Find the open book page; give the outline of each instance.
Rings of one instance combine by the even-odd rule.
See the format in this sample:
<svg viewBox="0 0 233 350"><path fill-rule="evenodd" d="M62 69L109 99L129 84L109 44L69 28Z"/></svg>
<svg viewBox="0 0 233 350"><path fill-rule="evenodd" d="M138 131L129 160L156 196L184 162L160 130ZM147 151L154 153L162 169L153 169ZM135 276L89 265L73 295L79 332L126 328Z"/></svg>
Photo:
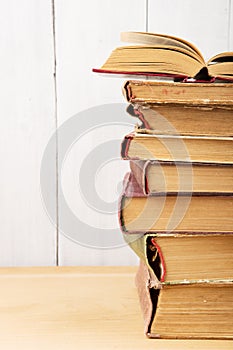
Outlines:
<svg viewBox="0 0 233 350"><path fill-rule="evenodd" d="M232 62L232 66L233 64L233 52L224 52L217 54L209 59L207 62L208 64L218 62Z"/></svg>
<svg viewBox="0 0 233 350"><path fill-rule="evenodd" d="M199 61L203 63L205 62L205 61L201 53L194 45L183 39L168 35L150 33L140 32L122 32L121 35L121 41L141 44L148 45L174 46L182 48L186 50L187 51L195 53L196 56L199 56Z"/></svg>

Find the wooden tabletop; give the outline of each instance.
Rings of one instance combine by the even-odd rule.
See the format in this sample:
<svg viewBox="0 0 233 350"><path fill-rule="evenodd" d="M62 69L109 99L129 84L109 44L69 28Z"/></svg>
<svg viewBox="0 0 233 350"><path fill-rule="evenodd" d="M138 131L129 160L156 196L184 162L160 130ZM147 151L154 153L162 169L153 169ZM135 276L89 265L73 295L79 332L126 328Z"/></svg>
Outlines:
<svg viewBox="0 0 233 350"><path fill-rule="evenodd" d="M175 350L189 349L196 350L209 349L214 350L233 349L233 342L229 341L169 340L163 340L147 339L143 332L144 327L136 290L134 282L136 267L63 267L49 268L0 268L0 349L24 350L51 349L61 350L106 349L138 349Z"/></svg>

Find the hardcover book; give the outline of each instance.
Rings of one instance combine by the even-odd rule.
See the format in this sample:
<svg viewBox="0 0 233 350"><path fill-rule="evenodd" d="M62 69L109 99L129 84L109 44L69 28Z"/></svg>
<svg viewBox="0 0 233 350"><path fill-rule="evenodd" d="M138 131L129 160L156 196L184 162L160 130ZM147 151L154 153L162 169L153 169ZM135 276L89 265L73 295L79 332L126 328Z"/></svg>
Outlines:
<svg viewBox="0 0 233 350"><path fill-rule="evenodd" d="M212 193L231 193L233 189L233 164L194 163L192 164L189 163L169 162L149 161L131 160L130 163L131 172L136 180L144 195L169 192L172 193L182 191L183 193L188 192L192 192L193 194Z"/></svg>
<svg viewBox="0 0 233 350"><path fill-rule="evenodd" d="M228 233L232 232L233 222L233 194L213 193L215 194L206 193L202 195L194 195L191 193L161 193L157 195L147 195L146 197L132 174L127 174L125 180L124 191L120 201L120 223L122 231L130 233L144 233L148 232L165 233L171 232L176 233L192 233L196 232L217 233Z"/></svg>
<svg viewBox="0 0 233 350"><path fill-rule="evenodd" d="M206 136L216 136L218 137L233 136L233 104L226 106L223 103L221 106L201 105L177 104L164 102L162 103L154 103L150 105L136 104L128 106L127 111L130 115L137 118L139 122L135 127L135 131L138 133L175 135Z"/></svg>
<svg viewBox="0 0 233 350"><path fill-rule="evenodd" d="M151 134L146 134L133 132L130 134L126 135L122 143L121 150L121 155L123 159L136 160L150 160L167 161L188 162L215 163L232 164L233 154L233 137L190 136Z"/></svg>
<svg viewBox="0 0 233 350"><path fill-rule="evenodd" d="M132 247L135 252L147 265L153 273L153 277L157 284L163 283L172 285L180 283L197 283L207 282L211 283L215 281L233 280L233 257L232 253L233 239L233 232L227 233L192 233L194 234L168 232L170 233L147 233L140 236Z"/></svg>
<svg viewBox="0 0 233 350"><path fill-rule="evenodd" d="M211 58L206 62L198 49L191 43L183 39L176 37L167 35L152 33L132 32L122 33L121 39L128 42L140 44L140 45L117 47L111 54L107 60L100 69L95 69L92 71L103 73L125 74L157 76L162 75L183 79L188 77L192 77L196 79L210 81L212 77L224 80L233 80L233 52L226 52L220 53Z"/></svg>
<svg viewBox="0 0 233 350"><path fill-rule="evenodd" d="M189 82L185 83L179 82L171 82L141 81L127 80L123 87L123 94L128 102L146 105L156 104L157 105L165 105L169 106L173 104L177 106L198 107L210 107L208 108L218 107L222 108L227 107L232 107L233 103L233 83L224 84L216 83L212 84L208 83L193 83Z"/></svg>
<svg viewBox="0 0 233 350"><path fill-rule="evenodd" d="M136 277L136 283L145 324L145 333L149 338L194 339L233 339L233 280L218 281L210 282L192 283L162 284L159 288L157 282L146 265L141 261Z"/></svg>

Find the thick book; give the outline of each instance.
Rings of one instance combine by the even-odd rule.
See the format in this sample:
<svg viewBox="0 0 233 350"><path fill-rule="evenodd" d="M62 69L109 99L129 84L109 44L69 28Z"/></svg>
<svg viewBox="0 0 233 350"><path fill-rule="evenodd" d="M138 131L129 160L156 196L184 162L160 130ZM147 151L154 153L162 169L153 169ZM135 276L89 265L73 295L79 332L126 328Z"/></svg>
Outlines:
<svg viewBox="0 0 233 350"><path fill-rule="evenodd" d="M121 155L123 159L136 160L148 160L169 161L213 163L233 164L233 137L195 136L166 135L158 134L146 134L133 132L127 135L126 135L122 143L121 150Z"/></svg>
<svg viewBox="0 0 233 350"><path fill-rule="evenodd" d="M233 164L220 164L192 163L166 162L137 160L131 161L130 164L131 171L142 191L144 195L169 192L190 192L198 194L207 193L230 193L233 189Z"/></svg>
<svg viewBox="0 0 233 350"><path fill-rule="evenodd" d="M158 289L157 282L153 278L147 266L141 261L136 277L136 283L145 324L145 333L149 338L192 339L233 339L233 280L226 280L210 282L175 284L171 285L163 283Z"/></svg>
<svg viewBox="0 0 233 350"><path fill-rule="evenodd" d="M138 122L136 126L136 130L138 133L161 134L180 135L203 136L233 136L233 100L232 105L212 106L195 105L169 103L165 102L161 103L153 103L152 105L134 104L130 104L127 109L127 111L131 116L136 117Z"/></svg>
<svg viewBox="0 0 233 350"><path fill-rule="evenodd" d="M145 196L133 175L130 173L125 177L123 194L120 199L119 218L122 231L129 233L148 233L146 232L166 233L171 232L176 233L209 233L213 232L218 233L228 233L232 232L233 222L233 193L224 194L222 193L207 193L200 195L195 195L191 193L162 193L155 195L149 195Z"/></svg>
<svg viewBox="0 0 233 350"><path fill-rule="evenodd" d="M123 94L128 102L146 105L165 105L169 106L173 104L177 106L185 106L190 107L194 106L211 108L216 107L232 107L233 103L233 83L224 84L216 83L212 84L202 83L162 82L150 81L143 81L127 80L123 87Z"/></svg>
<svg viewBox="0 0 233 350"><path fill-rule="evenodd" d="M103 73L125 74L157 76L163 75L181 79L192 77L196 79L210 81L212 77L224 80L233 80L233 52L223 52L216 55L211 58L206 62L198 49L194 45L187 41L177 37L153 33L130 32L126 33L122 33L121 39L128 42L140 44L141 45L122 46L115 49L100 69L93 69L93 71Z"/></svg>
<svg viewBox="0 0 233 350"><path fill-rule="evenodd" d="M233 280L233 257L232 253L233 241L233 232L227 233L209 233L179 234L170 232L166 234L162 233L148 234L142 235L138 240L137 245L137 249L133 249L140 258L144 255L142 259L152 271L159 288L159 283L171 284L186 283L197 283L229 280ZM142 254L138 254L139 249Z"/></svg>

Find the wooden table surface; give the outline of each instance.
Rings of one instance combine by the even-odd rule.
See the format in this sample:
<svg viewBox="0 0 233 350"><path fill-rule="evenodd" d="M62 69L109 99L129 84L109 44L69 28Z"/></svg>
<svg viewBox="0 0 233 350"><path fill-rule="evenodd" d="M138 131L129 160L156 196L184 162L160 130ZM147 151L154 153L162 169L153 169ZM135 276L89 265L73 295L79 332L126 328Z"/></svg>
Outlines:
<svg viewBox="0 0 233 350"><path fill-rule="evenodd" d="M209 349L214 350L233 349L233 341L166 340L147 339L143 332L144 327L136 290L134 282L136 267L63 267L49 268L0 268L0 349L4 350L13 349L35 350L40 349L73 350L82 349L137 349L176 350L189 349L196 350Z"/></svg>

